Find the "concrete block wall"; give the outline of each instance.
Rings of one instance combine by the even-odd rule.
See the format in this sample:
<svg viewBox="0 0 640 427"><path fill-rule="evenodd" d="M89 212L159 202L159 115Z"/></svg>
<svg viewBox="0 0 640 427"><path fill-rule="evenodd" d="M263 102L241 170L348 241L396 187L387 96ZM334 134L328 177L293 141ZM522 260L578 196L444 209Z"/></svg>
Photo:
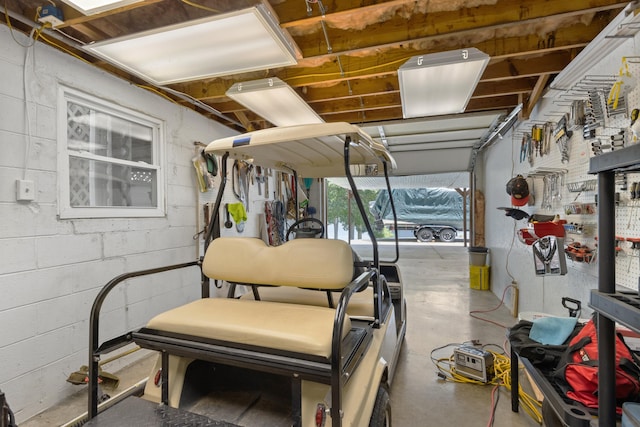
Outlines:
<svg viewBox="0 0 640 427"><path fill-rule="evenodd" d="M66 382L68 375L88 363L88 319L93 299L104 284L120 273L195 260L198 253L197 242L192 238L197 231L198 197L191 161L194 141L208 142L235 132L188 109L181 107L40 43L28 49L31 40L16 31L13 35L20 44L13 40L8 27L0 25L0 200L0 385L20 423L80 389ZM57 88L65 85L165 121L166 216L161 218L135 219L131 218L59 220L57 216ZM102 309L100 340L116 336L141 325L156 312L199 297L199 270L192 268L160 274L147 280L140 278L129 281L110 294ZM24 177L34 181L37 193L33 203L16 202L15 181ZM31 135L31 148L26 150L29 131Z"/></svg>

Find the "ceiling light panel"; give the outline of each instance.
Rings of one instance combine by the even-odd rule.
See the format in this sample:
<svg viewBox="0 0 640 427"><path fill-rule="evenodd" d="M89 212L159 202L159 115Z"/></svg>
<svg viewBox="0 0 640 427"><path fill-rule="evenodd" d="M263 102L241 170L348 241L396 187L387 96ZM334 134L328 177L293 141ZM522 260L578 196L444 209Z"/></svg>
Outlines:
<svg viewBox="0 0 640 427"><path fill-rule="evenodd" d="M113 9L121 7L141 1L142 0L62 0L66 3L77 10L86 15L90 15L107 11Z"/></svg>
<svg viewBox="0 0 640 427"><path fill-rule="evenodd" d="M316 123L323 123L324 121L288 84L277 78L265 79L236 83L226 92L227 96L254 112L276 126L286 126Z"/></svg>
<svg viewBox="0 0 640 427"><path fill-rule="evenodd" d="M413 57L400 67L398 71L403 112L404 118L421 117L460 113L464 111L489 61L489 56L475 48L470 48Z"/></svg>
<svg viewBox="0 0 640 427"><path fill-rule="evenodd" d="M280 29L273 13L267 5L261 4L255 7L183 23L88 45L84 48L100 57L150 82L161 85L285 66L296 64L297 49L290 37Z"/></svg>

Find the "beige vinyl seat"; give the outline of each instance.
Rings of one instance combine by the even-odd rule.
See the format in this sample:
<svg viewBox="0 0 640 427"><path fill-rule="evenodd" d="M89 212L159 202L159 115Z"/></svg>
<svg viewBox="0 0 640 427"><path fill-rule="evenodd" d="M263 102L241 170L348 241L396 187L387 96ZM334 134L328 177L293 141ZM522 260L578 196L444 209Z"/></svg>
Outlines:
<svg viewBox="0 0 640 427"><path fill-rule="evenodd" d="M260 287L258 293L260 301L277 302L324 307L329 307L329 302L327 293L308 289L288 287ZM373 295L373 287L367 287L362 291L354 294L351 299L347 307L347 313L350 317L367 318L373 318L374 314ZM256 300L254 293L246 293L239 298L243 300ZM340 296L340 293L331 293L332 305L335 307Z"/></svg>
<svg viewBox="0 0 640 427"><path fill-rule="evenodd" d="M291 352L327 358L331 357L331 347L336 309L328 307L326 293L317 290L341 291L351 282L354 274L354 259L350 246L344 241L323 239L299 239L290 241L278 247L270 247L261 240L250 238L221 237L212 241L207 250L202 267L204 274L213 279L224 280L232 283L279 286L274 288L261 288L261 301L248 298L204 298L159 314L148 322L147 330L247 346ZM354 295L355 300L349 305L350 315L373 316L373 292L369 289ZM351 329L351 321L347 315L342 328L343 339Z"/></svg>

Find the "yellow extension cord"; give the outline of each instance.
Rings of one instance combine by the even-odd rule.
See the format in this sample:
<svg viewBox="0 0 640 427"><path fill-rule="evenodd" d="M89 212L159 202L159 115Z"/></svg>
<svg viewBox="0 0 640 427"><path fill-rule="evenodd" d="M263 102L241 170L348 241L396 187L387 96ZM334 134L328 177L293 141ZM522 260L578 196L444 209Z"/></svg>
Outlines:
<svg viewBox="0 0 640 427"><path fill-rule="evenodd" d="M504 386L509 392L511 389L511 366L510 359L505 355L491 351L489 351L494 357L494 377L491 381L487 383L469 378L456 372L454 364L453 355L448 358L442 358L434 360L434 362L441 373L445 375L447 381L471 384ZM519 401L526 413L539 424L542 424L541 403L537 399L524 391L521 385L519 385Z"/></svg>

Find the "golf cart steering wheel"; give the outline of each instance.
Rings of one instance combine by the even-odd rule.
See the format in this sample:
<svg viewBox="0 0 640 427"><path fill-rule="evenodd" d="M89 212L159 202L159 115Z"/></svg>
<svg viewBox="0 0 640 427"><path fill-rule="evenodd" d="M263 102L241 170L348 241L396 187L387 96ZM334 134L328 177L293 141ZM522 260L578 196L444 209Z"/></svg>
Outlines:
<svg viewBox="0 0 640 427"><path fill-rule="evenodd" d="M312 217L303 218L298 220L291 225L287 231L285 240L288 241L291 233L296 233L296 238L309 238L324 237L324 233L325 229L324 224L318 219ZM307 223L313 223L318 224L320 228L310 226L308 227L303 227L300 225Z"/></svg>

